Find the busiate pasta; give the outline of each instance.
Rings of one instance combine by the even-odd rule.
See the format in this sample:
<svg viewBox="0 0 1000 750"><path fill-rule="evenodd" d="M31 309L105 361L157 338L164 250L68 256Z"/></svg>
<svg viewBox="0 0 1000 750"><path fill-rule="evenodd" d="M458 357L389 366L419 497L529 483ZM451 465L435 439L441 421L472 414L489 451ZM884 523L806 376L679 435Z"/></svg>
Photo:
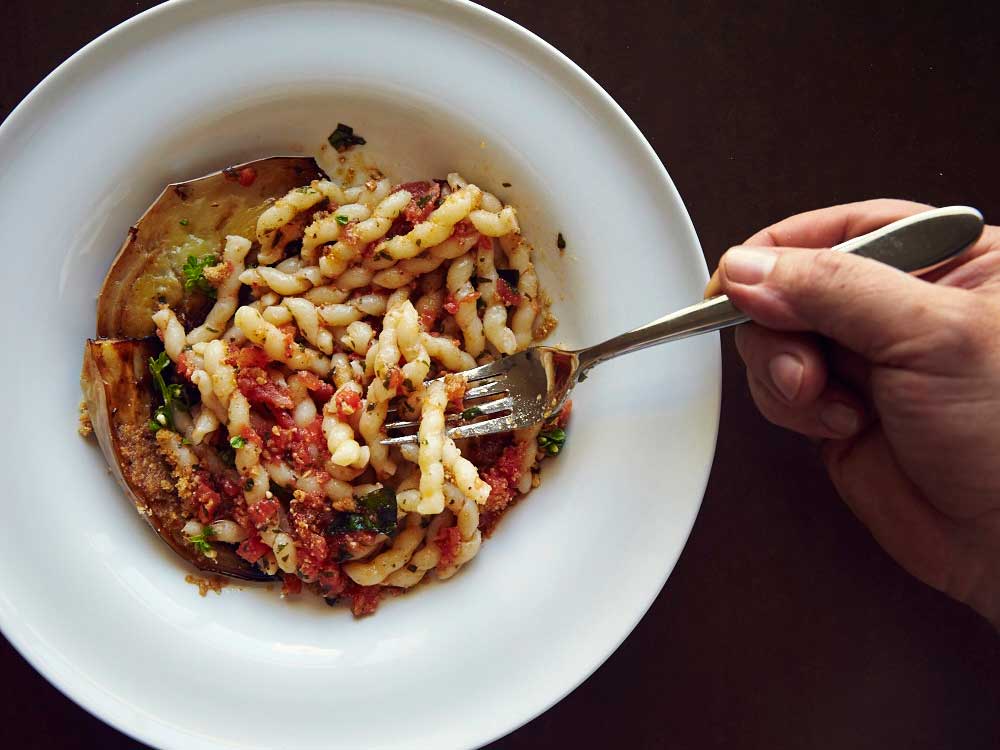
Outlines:
<svg viewBox="0 0 1000 750"><path fill-rule="evenodd" d="M282 576L286 595L307 586L331 601L347 596L356 615L373 612L383 591L406 590L429 577L448 578L474 558L509 504L537 483L538 462L561 440L539 438L541 428L457 443L445 434L449 424L477 418L475 406L464 402L465 379L456 373L523 349L552 327L534 269L531 247L521 235L515 209L453 172L446 180L394 184L375 172L361 185L341 185L323 178L279 196L258 218L255 237L227 236L218 264L205 270L205 281L215 289L215 300L204 321L194 327L165 305L152 317L173 366L172 381L190 397L186 411L174 402L172 419L153 422L158 446L172 468L178 491L196 508L182 533L204 556L214 557L217 544L238 544L237 554L267 573ZM418 422L418 445L391 448L382 445L386 422L402 418ZM568 411L544 429L562 431Z"/></svg>

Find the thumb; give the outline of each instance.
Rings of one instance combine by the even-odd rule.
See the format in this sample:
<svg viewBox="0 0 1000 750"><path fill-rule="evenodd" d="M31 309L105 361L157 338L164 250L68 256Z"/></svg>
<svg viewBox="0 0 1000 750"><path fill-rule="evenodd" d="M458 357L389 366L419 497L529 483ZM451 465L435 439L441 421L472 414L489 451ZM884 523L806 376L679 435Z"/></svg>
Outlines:
<svg viewBox="0 0 1000 750"><path fill-rule="evenodd" d="M967 291L936 286L877 261L829 249L734 247L725 254L720 263L720 279L723 290L736 306L758 323L772 329L817 332L876 362L889 362L909 351L911 342L924 340L931 345L936 336L954 334L968 317L964 313Z"/></svg>

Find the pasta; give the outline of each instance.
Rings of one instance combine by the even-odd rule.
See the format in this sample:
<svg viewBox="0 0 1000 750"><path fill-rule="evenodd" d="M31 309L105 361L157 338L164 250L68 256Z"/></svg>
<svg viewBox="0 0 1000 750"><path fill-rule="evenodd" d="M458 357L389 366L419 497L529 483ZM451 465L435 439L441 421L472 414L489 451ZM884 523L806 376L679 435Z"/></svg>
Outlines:
<svg viewBox="0 0 1000 750"><path fill-rule="evenodd" d="M465 378L454 374L530 346L539 315L546 313L528 242L521 237L515 209L453 172L446 180L395 184L375 173L362 185L341 185L323 178L278 197L258 218L255 238L227 237L218 263L205 271L205 281L216 289L215 301L203 322L186 330L187 318L165 305L152 316L167 357L175 366L170 387L192 403L169 409L170 418L155 422L156 442L172 470L178 494L189 511L182 533L205 557L217 555L217 544L237 544L237 554L266 574L283 577L285 595L307 586L328 599L348 597L356 615L372 612L383 589L409 589L431 576L447 580L473 559L505 510L537 482L538 465L565 424L565 413L554 424L510 434L455 442L446 432L457 420L477 418L464 404ZM388 420L416 423L418 443L390 448L382 444Z"/></svg>

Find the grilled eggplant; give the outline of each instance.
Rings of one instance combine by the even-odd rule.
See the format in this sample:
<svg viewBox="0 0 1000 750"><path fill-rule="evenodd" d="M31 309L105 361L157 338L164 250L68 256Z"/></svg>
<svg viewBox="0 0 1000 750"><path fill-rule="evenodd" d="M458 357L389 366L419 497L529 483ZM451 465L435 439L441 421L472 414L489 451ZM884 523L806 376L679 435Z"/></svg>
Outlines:
<svg viewBox="0 0 1000 750"><path fill-rule="evenodd" d="M148 362L163 350L150 317L163 303L171 306L189 322L201 322L213 301L198 289L185 289L184 265L188 258L220 253L227 233L254 239L257 217L274 199L323 175L312 159L276 157L241 165L195 180L168 186L130 231L105 280L97 304L97 339L87 341L80 380L89 417L109 466L135 507L175 552L201 570L248 580L263 580L270 577L235 554L231 546L214 543L215 558L205 557L181 532L186 522L169 465L158 449L155 434L148 425L161 401L152 381Z"/></svg>

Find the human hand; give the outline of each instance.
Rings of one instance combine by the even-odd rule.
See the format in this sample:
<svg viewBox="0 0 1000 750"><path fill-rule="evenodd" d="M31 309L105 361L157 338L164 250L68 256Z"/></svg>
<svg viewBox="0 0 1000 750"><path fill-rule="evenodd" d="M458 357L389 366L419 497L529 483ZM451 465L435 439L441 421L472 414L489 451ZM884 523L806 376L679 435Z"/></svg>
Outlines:
<svg viewBox="0 0 1000 750"><path fill-rule="evenodd" d="M887 552L915 577L975 608L1000 628L1000 227L987 227L979 241L956 262L922 280L878 262L825 248L929 208L917 203L877 199L795 215L756 234L740 247L727 251L705 295L723 292L755 322L736 329L736 345L746 365L749 388L760 411L771 422L822 441L823 461L838 492Z"/></svg>

